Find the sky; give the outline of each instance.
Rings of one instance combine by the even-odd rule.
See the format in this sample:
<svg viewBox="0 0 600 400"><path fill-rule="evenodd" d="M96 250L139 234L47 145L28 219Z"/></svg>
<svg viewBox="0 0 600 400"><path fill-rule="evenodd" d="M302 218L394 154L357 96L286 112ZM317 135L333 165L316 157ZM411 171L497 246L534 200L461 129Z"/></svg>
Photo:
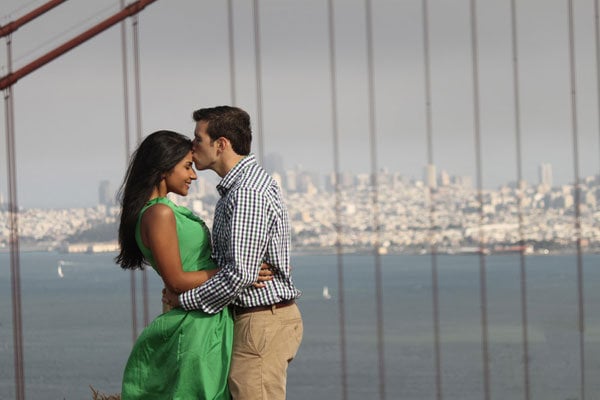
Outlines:
<svg viewBox="0 0 600 400"><path fill-rule="evenodd" d="M124 104L120 25L116 25L18 81L12 88L14 93L18 205L23 208L55 208L96 206L100 181L109 180L116 189L121 182L126 166ZM233 0L235 104L251 113L255 137L253 151L258 152L258 137L262 138L264 154L280 153L286 167L326 173L333 170L333 122L327 6L327 0L259 0L262 129L257 125L258 105L252 0ZM190 114L198 108L232 103L226 2L221 0L158 0L139 14L139 48L142 137L158 129L169 129L192 135L194 123ZM537 183L540 163L552 164L555 185L572 183L575 175L570 80L567 0L517 0L518 53L523 174L527 181ZM420 179L427 159L422 8L421 0L372 0L373 40L373 90L376 154L375 166ZM429 0L433 161L439 171L476 178L473 73L469 0ZM510 8L509 0L477 1L477 26L482 180L484 187L492 189L517 178ZM334 4L337 119L340 138L340 170L363 174L371 172L369 90L365 0L335 0ZM600 153L594 0L578 0L574 2L576 84L576 123L579 176L591 176L600 172ZM119 0L70 0L11 34L14 71L118 11ZM45 1L1 0L0 24L4 26ZM6 118L4 104L0 111L0 195L7 197L6 139ZM126 19L132 140L135 144L136 123L133 100L132 20ZM6 39L0 39L0 75L7 74Z"/></svg>

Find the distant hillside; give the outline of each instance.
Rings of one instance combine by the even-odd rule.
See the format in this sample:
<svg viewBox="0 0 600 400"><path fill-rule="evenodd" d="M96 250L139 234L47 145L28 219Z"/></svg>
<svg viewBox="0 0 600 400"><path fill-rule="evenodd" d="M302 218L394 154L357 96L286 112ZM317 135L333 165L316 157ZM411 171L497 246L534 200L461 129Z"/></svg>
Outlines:
<svg viewBox="0 0 600 400"><path fill-rule="evenodd" d="M118 234L118 225L117 221L112 223L106 223L98 224L91 228L87 230L81 231L66 238L66 241L70 243L93 242L105 242L115 240L117 240Z"/></svg>

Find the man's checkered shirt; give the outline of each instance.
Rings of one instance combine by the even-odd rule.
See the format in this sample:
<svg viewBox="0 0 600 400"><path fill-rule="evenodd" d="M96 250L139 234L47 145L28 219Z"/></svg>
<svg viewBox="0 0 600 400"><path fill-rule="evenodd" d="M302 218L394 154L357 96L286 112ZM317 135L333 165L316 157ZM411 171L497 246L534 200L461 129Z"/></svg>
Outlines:
<svg viewBox="0 0 600 400"><path fill-rule="evenodd" d="M290 228L287 210L276 182L257 164L255 156L251 154L240 161L221 181L217 187L221 197L216 206L213 228L213 258L222 270L201 286L181 294L179 298L182 307L187 310L200 309L208 313L216 313L231 303L244 307L274 304L283 300L295 299L300 296L300 291L293 284L290 271ZM268 263L274 267L274 279L265 283L267 287L258 289L251 285L257 280L260 265L263 261Z"/></svg>

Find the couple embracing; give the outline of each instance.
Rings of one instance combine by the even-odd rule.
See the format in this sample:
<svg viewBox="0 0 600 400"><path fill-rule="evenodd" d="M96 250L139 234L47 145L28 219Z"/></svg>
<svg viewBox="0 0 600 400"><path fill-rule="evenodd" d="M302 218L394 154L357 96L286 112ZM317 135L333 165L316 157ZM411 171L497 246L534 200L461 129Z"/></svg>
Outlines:
<svg viewBox="0 0 600 400"><path fill-rule="evenodd" d="M163 300L170 310L157 317L140 335L133 348L124 371L121 396L122 400L135 399L285 400L287 367L300 346L303 331L302 318L295 301L301 294L292 282L290 262L290 228L287 210L276 182L257 163L250 151L252 135L249 114L236 107L220 106L195 110L193 117L196 123L193 140L172 131L158 131L147 136L132 156L121 190L122 211L119 232L120 251L115 261L126 269L141 268L149 263L164 281ZM187 208L177 206L166 197L168 193L187 195L191 182L197 178L194 166L198 170L211 169L222 178L217 187L220 197L215 209L212 237L204 222Z"/></svg>

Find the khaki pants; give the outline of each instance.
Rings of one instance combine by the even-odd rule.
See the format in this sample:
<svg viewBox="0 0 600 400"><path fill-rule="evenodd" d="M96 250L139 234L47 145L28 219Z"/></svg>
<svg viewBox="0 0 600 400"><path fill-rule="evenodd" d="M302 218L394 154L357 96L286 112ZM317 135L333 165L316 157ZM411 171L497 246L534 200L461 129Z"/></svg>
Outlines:
<svg viewBox="0 0 600 400"><path fill-rule="evenodd" d="M229 381L229 388L234 400L284 400L286 396L287 367L295 355L301 343L303 332L303 325L301 315L297 305L293 304L287 307L235 315L233 351Z"/></svg>

